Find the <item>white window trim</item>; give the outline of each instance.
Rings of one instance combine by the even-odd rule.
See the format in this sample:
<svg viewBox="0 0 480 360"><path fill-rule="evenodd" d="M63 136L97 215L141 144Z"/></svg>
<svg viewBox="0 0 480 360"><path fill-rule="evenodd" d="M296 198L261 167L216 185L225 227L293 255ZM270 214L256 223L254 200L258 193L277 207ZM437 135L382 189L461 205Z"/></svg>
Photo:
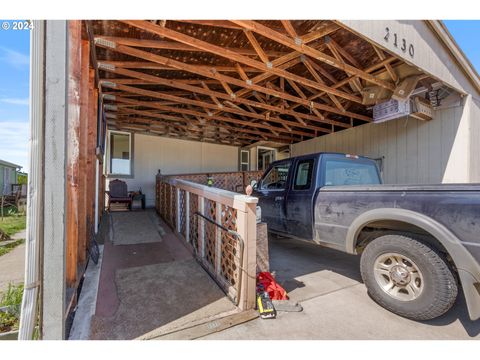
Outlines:
<svg viewBox="0 0 480 360"><path fill-rule="evenodd" d="M261 146L257 146L256 149L256 171L261 170L263 169L259 169L258 155L259 151L258 151L259 149L266 150L272 150L273 152L273 157L272 162L276 161L278 149L274 148ZM262 170L267 170L267 168L266 168Z"/></svg>
<svg viewBox="0 0 480 360"><path fill-rule="evenodd" d="M247 170L245 171L249 171L250 169L250 150L245 150L241 149L240 152L240 171L244 171L242 169L242 165L247 165ZM242 159L242 155L243 153L247 153L247 162L243 162Z"/></svg>
<svg viewBox="0 0 480 360"><path fill-rule="evenodd" d="M107 178L134 178L134 152L133 154L134 146L134 134L130 132L113 130L108 130L107 135L108 133L107 140L107 160L106 164L107 170ZM119 174L111 173L111 134L118 134L129 135L129 142L130 164L130 174L126 175L127 174Z"/></svg>

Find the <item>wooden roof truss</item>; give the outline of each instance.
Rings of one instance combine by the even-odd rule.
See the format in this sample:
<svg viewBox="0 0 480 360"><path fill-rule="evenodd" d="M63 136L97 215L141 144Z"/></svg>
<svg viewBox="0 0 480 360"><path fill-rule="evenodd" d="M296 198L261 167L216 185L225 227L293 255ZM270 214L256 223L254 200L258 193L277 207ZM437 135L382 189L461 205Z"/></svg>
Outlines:
<svg viewBox="0 0 480 360"><path fill-rule="evenodd" d="M87 21L87 29L95 48L95 58L106 118L111 128L179 138L243 146L259 141L271 141L288 144L327 134L371 121L371 109L362 104L362 91L369 86L376 86L393 93L401 78L402 61L354 34L335 21L274 21L220 20L126 21Z"/></svg>

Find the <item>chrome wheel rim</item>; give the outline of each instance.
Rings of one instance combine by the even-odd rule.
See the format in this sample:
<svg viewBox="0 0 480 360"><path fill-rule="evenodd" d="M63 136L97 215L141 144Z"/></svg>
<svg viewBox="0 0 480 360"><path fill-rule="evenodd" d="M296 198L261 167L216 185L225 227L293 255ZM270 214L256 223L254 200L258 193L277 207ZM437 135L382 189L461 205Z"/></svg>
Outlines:
<svg viewBox="0 0 480 360"><path fill-rule="evenodd" d="M377 283L388 295L397 300L402 301L411 301L416 299L422 294L424 287L424 283L422 274L417 265L409 258L403 255L396 253L385 253L376 258L374 265L374 276Z"/></svg>

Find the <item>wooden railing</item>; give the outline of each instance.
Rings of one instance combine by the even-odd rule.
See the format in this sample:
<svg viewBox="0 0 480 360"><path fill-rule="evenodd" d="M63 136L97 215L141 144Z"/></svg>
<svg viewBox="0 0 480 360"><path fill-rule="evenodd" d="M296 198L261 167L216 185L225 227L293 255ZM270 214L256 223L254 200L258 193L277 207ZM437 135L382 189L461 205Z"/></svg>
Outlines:
<svg viewBox="0 0 480 360"><path fill-rule="evenodd" d="M165 175L166 177L171 178L186 180L205 185L207 185L207 178L210 176L213 182L212 187L218 188L220 189L243 193L246 186L250 184L252 180L259 181L263 173L263 169L258 171L249 171L227 172L198 173Z"/></svg>
<svg viewBox="0 0 480 360"><path fill-rule="evenodd" d="M218 284L240 309L245 310L255 308L256 244L256 208L257 198L168 176L157 175L156 184L156 209L161 218L185 241L190 244L194 254L200 263L212 276Z"/></svg>

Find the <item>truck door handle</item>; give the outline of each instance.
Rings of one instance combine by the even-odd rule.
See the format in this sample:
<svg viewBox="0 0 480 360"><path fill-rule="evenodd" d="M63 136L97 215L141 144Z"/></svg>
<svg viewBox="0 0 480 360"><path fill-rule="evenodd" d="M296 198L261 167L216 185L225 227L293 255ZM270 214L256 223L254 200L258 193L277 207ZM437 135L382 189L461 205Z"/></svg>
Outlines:
<svg viewBox="0 0 480 360"><path fill-rule="evenodd" d="M277 201L281 201L285 198L282 196L276 196L274 200Z"/></svg>

